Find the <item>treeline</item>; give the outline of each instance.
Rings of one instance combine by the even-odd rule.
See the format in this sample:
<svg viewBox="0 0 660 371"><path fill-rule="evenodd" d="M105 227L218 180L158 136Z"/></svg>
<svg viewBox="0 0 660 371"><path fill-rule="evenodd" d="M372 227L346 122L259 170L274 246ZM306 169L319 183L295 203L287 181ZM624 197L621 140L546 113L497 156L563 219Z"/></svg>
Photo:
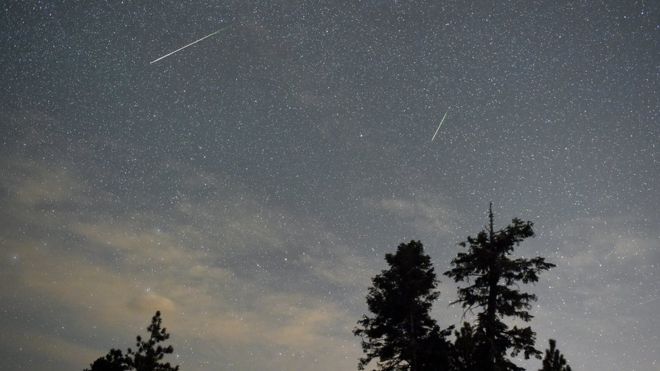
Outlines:
<svg viewBox="0 0 660 371"><path fill-rule="evenodd" d="M520 285L537 282L541 273L555 266L542 257L526 258L512 258L514 250L523 240L534 235L532 222L524 222L517 218L504 228L495 231L491 205L488 227L460 244L464 249L451 262L451 269L443 274L464 286L458 289L455 304L460 304L465 311L475 314L473 323L464 322L458 330L452 325L443 329L429 314L440 293L437 289L438 281L429 256L425 254L422 243L418 241L400 244L394 254L386 254L385 259L389 267L373 278L366 299L370 313L360 319L353 333L360 337L364 356L359 360L358 369L370 367L383 371L525 371L514 363L514 358L521 355L526 359L533 357L541 359L542 353L535 347L536 333L529 327L508 326L506 319L530 322L533 317L529 312L537 296L520 290ZM135 350L130 348L125 352L113 348L106 356L97 359L86 371L178 371L179 367L164 361L166 355L173 353L172 345L162 345L170 336L162 326L160 312L156 312L148 329L149 338L145 340L138 336ZM564 357L556 348L556 340L551 340L539 371L572 371Z"/></svg>
<svg viewBox="0 0 660 371"><path fill-rule="evenodd" d="M494 230L492 206L489 211L488 227L460 244L464 249L451 262L451 269L443 274L461 284L454 304L460 304L465 311L475 314L474 323L464 322L459 330L452 326L442 329L429 314L433 304L440 294L437 290L437 279L429 256L425 254L422 243L415 241L399 245L396 253L384 256L389 268L374 277L366 299L370 313L359 320L353 334L361 337L364 356L358 364L359 370L374 364L377 370L392 371L525 371L512 360L518 356L541 358L542 353L535 347L536 333L529 327L508 326L506 319L528 322L534 317L528 312L537 296L520 290L520 285L537 282L541 273L555 266L542 257L526 258L512 258L513 250L525 239L533 236L533 223L515 219L503 229ZM571 371L566 361L557 349L555 341L551 339L550 347L546 352L541 371ZM454 341L450 339L453 331Z"/></svg>

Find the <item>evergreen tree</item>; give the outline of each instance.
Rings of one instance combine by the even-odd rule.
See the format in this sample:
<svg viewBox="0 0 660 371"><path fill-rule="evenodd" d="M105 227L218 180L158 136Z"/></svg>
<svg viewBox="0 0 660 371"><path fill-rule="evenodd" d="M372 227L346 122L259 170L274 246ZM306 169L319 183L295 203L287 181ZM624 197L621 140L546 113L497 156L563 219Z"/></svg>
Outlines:
<svg viewBox="0 0 660 371"><path fill-rule="evenodd" d="M104 357L99 358L91 364L90 369L86 369L83 371L127 371L131 370L131 364L129 359L123 354L121 350L111 349L108 354Z"/></svg>
<svg viewBox="0 0 660 371"><path fill-rule="evenodd" d="M535 334L530 327L509 327L502 319L509 317L527 322L532 318L528 311L537 296L518 290L518 284L538 282L538 273L553 268L555 264L547 263L543 257L510 259L512 252L523 240L534 235L532 222L524 222L516 218L505 228L495 232L493 225L492 203L489 209L489 225L487 230L483 230L475 237L469 237L460 246L469 248L468 252L460 252L450 264L454 267L444 274L459 282L464 281L472 285L458 289L457 303L461 303L465 310L479 309L475 331L476 347L475 359L479 370L486 371L524 371L507 358L508 351L513 357L522 352L527 360L531 355L540 359L541 352L534 347Z"/></svg>
<svg viewBox="0 0 660 371"><path fill-rule="evenodd" d="M451 328L442 330L436 324L428 335L422 338L420 347L419 366L418 370L430 371L450 370L449 358L450 350L450 344L445 338L451 334Z"/></svg>
<svg viewBox="0 0 660 371"><path fill-rule="evenodd" d="M469 322L464 322L462 329L454 331L455 341L451 349L450 358L451 371L473 371L477 370L477 365L474 357L476 353L475 331Z"/></svg>
<svg viewBox="0 0 660 371"><path fill-rule="evenodd" d="M562 354L556 348L556 341L553 339L549 339L549 349L546 349L545 356L543 360L543 368L538 371L571 371L571 367L567 365L567 362Z"/></svg>
<svg viewBox="0 0 660 371"><path fill-rule="evenodd" d="M170 363L163 363L162 361L165 355L173 353L173 347L170 345L165 347L159 344L165 341L170 337L165 328L161 328L162 320L160 312L157 311L147 329L149 333L149 339L145 341L141 336L137 336L136 341L137 350L134 352L130 347L124 355L121 350L111 349L107 355L98 359L91 365L91 369L87 371L178 371L180 366L171 366Z"/></svg>
<svg viewBox="0 0 660 371"><path fill-rule="evenodd" d="M161 328L162 321L159 310L153 317L150 325L147 329L150 335L149 339L145 341L138 335L136 341L137 350L135 351L128 349L129 358L132 355L132 363L136 371L178 371L179 366L174 367L167 363L161 362L165 355L173 353L173 348L171 345L164 347L158 344L165 341L170 337L165 328Z"/></svg>
<svg viewBox="0 0 660 371"><path fill-rule="evenodd" d="M386 254L385 260L390 267L374 277L367 298L368 307L373 316L364 315L353 332L362 338L362 346L365 356L359 361L359 369L364 369L372 360L377 359L378 369L388 371L403 371L442 370L446 367L447 359L446 331L441 331L434 320L429 315L432 304L438 297L440 293L436 290L437 282L430 258L424 252L422 243L418 241L411 241L407 244L399 244L396 254Z"/></svg>

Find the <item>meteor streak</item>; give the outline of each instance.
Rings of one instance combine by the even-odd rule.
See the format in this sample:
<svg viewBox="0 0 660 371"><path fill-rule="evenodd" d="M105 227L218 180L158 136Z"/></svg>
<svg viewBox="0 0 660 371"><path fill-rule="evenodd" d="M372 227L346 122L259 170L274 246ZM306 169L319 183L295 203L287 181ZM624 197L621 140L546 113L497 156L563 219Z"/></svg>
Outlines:
<svg viewBox="0 0 660 371"><path fill-rule="evenodd" d="M660 299L660 297L656 297L656 298L643 302L639 303L638 306L649 304L656 301Z"/></svg>
<svg viewBox="0 0 660 371"><path fill-rule="evenodd" d="M180 51L201 41L214 35L227 28L228 27L225 27L214 32L199 39L180 48L169 53L154 60L149 63L153 64L167 57Z"/></svg>
<svg viewBox="0 0 660 371"><path fill-rule="evenodd" d="M432 142L433 142L443 123L447 115L448 111L446 111L441 121L434 134L432 138Z"/></svg>

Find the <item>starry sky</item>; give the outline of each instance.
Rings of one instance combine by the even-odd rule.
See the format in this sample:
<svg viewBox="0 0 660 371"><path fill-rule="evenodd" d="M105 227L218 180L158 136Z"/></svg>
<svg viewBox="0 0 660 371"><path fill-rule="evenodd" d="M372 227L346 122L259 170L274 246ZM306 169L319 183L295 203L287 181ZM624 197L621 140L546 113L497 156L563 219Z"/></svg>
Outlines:
<svg viewBox="0 0 660 371"><path fill-rule="evenodd" d="M485 227L489 201L494 202L495 226L503 227L514 217L534 221L536 234L516 251L521 256L543 255L557 266L528 289L540 297L532 311L540 350L553 337L575 370L660 370L660 192L659 142L660 134L660 1L448 1L374 0L352 1L20 1L3 2L0 18L0 218L0 357L6 370L81 370L111 348L129 348L159 308L176 352L170 359L186 370L355 370L362 351L351 330L366 309L365 296L372 277L385 267L384 255L410 239L421 240L439 273L447 271L461 241ZM432 313L442 327L460 323L462 310L447 305L456 298L456 284L441 276L441 295ZM149 62L218 30L222 31L156 63ZM444 113L448 115L434 141L430 141ZM531 370L540 368L540 361L520 362Z"/></svg>

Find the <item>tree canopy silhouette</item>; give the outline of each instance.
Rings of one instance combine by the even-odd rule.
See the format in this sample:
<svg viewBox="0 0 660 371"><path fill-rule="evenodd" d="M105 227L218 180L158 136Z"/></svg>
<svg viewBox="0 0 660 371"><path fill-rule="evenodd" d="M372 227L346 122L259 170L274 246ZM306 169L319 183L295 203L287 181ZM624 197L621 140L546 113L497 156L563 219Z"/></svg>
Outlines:
<svg viewBox="0 0 660 371"><path fill-rule="evenodd" d="M90 369L86 369L83 371L125 371L132 370L131 362L128 360L127 356L123 354L121 350L111 349L105 357L101 357L96 360L91 364Z"/></svg>
<svg viewBox="0 0 660 371"><path fill-rule="evenodd" d="M164 346L159 344L170 338L165 328L161 328L162 320L160 312L157 311L147 329L149 333L149 339L143 340L141 336L137 336L136 341L136 351L129 348L125 355L121 350L111 349L107 355L98 359L91 364L90 368L83 371L178 371L180 366L171 366L169 362L163 363L163 358L168 354L174 353L172 345Z"/></svg>
<svg viewBox="0 0 660 371"><path fill-rule="evenodd" d="M524 222L516 218L506 228L495 231L493 225L492 203L489 209L489 223L488 230L483 230L475 237L470 237L459 245L468 248L468 252L460 252L450 264L454 267L444 274L459 282L464 281L472 285L458 289L458 299L453 303L461 303L465 310L479 309L474 335L476 344L475 360L477 364L477 369L485 371L523 371L506 356L509 351L511 356L517 356L521 351L527 360L531 355L540 359L541 352L535 348L535 334L529 326L521 328L515 326L511 328L502 320L507 316L527 322L533 317L528 311L537 296L518 290L518 284L538 282L538 273L556 266L546 262L543 257L511 259L510 255L523 240L534 235L532 222Z"/></svg>
<svg viewBox="0 0 660 371"><path fill-rule="evenodd" d="M424 252L422 243L417 240L399 245L395 254L386 254L385 259L390 268L383 271L372 279L373 286L369 290L367 297L368 307L373 316L364 315L354 330L354 335L362 337L362 346L365 356L361 358L358 366L361 371L373 360L377 359L378 370L402 370L416 371L427 370L442 370L446 368L447 358L446 354L447 344L445 337L448 331L442 331L429 315L430 308L440 293L436 290L437 282L430 258Z"/></svg>
<svg viewBox="0 0 660 371"><path fill-rule="evenodd" d="M450 353L450 369L453 371L473 371L477 370L477 365L474 357L476 350L476 344L474 336L475 334L475 328L469 323L464 321L463 326L460 330L454 331L455 340Z"/></svg>
<svg viewBox="0 0 660 371"><path fill-rule="evenodd" d="M571 367L567 363L564 357L556 348L556 341L553 339L549 339L549 349L546 349L545 354L543 361L543 367L538 371L571 371Z"/></svg>

